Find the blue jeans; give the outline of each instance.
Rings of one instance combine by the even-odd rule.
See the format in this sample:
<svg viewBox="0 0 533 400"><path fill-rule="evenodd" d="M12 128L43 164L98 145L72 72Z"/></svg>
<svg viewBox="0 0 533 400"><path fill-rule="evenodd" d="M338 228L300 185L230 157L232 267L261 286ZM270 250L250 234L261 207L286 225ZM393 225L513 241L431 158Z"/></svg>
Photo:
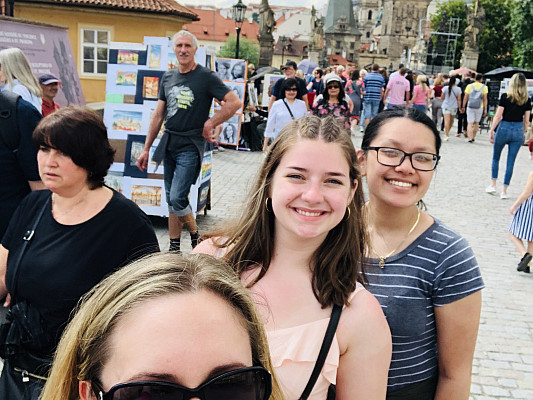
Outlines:
<svg viewBox="0 0 533 400"><path fill-rule="evenodd" d="M494 142L492 164L492 179L496 180L498 176L499 162L502 150L507 143L508 146L508 151L506 169L504 180L504 185L509 186L517 154L524 141L523 126L523 122L513 122L501 121L496 132Z"/></svg>
<svg viewBox="0 0 533 400"><path fill-rule="evenodd" d="M427 109L425 105L413 104L413 108L417 109L425 113L426 113Z"/></svg>
<svg viewBox="0 0 533 400"><path fill-rule="evenodd" d="M366 119L370 119L374 117L378 114L379 110L379 108L380 100L365 100L364 103L364 118Z"/></svg>
<svg viewBox="0 0 533 400"><path fill-rule="evenodd" d="M195 183L198 175L199 155L198 151L192 151L178 152L176 149L168 148L165 154L164 163L164 178L166 197L169 208L169 212L173 213L177 216L183 216L193 212L189 202L189 195L191 186Z"/></svg>

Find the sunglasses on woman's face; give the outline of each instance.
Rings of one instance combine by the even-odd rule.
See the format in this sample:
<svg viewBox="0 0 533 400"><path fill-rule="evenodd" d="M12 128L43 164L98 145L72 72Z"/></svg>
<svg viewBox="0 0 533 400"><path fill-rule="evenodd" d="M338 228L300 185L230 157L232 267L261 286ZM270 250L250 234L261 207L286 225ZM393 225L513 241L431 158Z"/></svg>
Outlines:
<svg viewBox="0 0 533 400"><path fill-rule="evenodd" d="M295 86L294 88L288 88L284 90L286 91L293 91L294 92L298 90Z"/></svg>
<svg viewBox="0 0 533 400"><path fill-rule="evenodd" d="M327 88L330 89L339 89L340 87L340 85L338 84L330 84L332 85L328 85Z"/></svg>
<svg viewBox="0 0 533 400"><path fill-rule="evenodd" d="M187 388L173 383L154 381L146 381L123 383L115 385L106 393L99 391L99 400L188 400L192 398L198 398L202 400L268 400L272 390L271 375L264 367L248 367L227 372L209 380L194 389Z"/></svg>

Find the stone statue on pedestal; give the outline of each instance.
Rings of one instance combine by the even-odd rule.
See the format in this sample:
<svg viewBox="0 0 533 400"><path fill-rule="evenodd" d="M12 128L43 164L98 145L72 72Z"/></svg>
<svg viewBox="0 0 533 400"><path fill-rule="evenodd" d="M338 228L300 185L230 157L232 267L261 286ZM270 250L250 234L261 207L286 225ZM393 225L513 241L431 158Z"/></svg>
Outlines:
<svg viewBox="0 0 533 400"><path fill-rule="evenodd" d="M468 25L464 32L464 51L479 51L479 34L483 26L485 18L485 13L482 7L478 4L479 2L477 0L475 5L474 10L467 9L467 19Z"/></svg>
<svg viewBox="0 0 533 400"><path fill-rule="evenodd" d="M258 37L260 45L259 63L258 68L270 66L272 62L272 58L274 50L273 43L274 41L272 33L276 24L273 12L269 5L268 0L261 0L259 22L260 27Z"/></svg>

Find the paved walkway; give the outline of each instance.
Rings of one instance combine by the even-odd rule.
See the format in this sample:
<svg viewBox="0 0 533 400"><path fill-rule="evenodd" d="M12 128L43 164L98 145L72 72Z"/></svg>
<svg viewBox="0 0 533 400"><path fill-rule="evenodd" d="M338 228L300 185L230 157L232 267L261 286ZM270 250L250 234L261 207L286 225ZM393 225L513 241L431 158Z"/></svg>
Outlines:
<svg viewBox="0 0 533 400"><path fill-rule="evenodd" d="M510 200L500 200L501 178L498 184L498 195L492 196L485 193L485 188L490 182L490 171L492 147L488 140L488 135L485 131L472 145L464 139L453 136L442 145L441 160L428 193L424 199L429 213L437 217L467 238L475 252L485 281L481 322L473 369L472 400L515 399L533 399L533 314L532 310L533 274L518 273L515 268L520 257L507 236L507 228L510 221L509 207L521 192L533 163L525 146L521 148L515 165L514 174L509 190ZM261 153L227 151L213 156L212 211L198 217L199 229L204 232L239 215L244 206L249 186L262 159ZM158 233L163 249L168 248L168 237L163 219L155 220ZM500 176L503 177L507 153L505 149L500 164ZM184 233L183 240L185 253L190 249L189 241ZM354 138L355 145L359 146L362 134Z"/></svg>

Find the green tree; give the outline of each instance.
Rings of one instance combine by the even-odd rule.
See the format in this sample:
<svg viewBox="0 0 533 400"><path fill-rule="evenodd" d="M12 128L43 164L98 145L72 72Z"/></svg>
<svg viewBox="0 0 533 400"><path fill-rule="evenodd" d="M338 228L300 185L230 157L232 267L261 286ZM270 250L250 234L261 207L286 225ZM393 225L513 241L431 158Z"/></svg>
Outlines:
<svg viewBox="0 0 533 400"><path fill-rule="evenodd" d="M239 58L246 60L250 63L257 65L259 61L259 45L248 39L244 38L240 35L239 44ZM236 35L230 35L227 40L217 53L217 57L230 58L234 58L236 49Z"/></svg>
<svg viewBox="0 0 533 400"><path fill-rule="evenodd" d="M510 26L511 15L517 0L481 0L480 4L483 8L485 12L485 20L479 36L479 52L478 71L484 73L496 68L512 65L513 61L512 49L514 43Z"/></svg>
<svg viewBox="0 0 533 400"><path fill-rule="evenodd" d="M462 34L467 26L467 11L466 6L463 0L450 0L447 2L438 3L435 14L431 18L431 27L434 31L443 32L447 32L453 29L453 25L452 18L459 18L458 34ZM432 41L429 45L428 53L434 52L438 54L445 54L448 45L447 40L453 38L442 35L433 35ZM457 39L454 62L454 68L458 68L460 63L461 54L464 47L464 39L460 35ZM433 62L437 65L443 65L443 56L438 56Z"/></svg>
<svg viewBox="0 0 533 400"><path fill-rule="evenodd" d="M512 37L514 41L514 51L515 63L522 68L533 69L533 0L518 0L516 3L511 15L511 24Z"/></svg>

